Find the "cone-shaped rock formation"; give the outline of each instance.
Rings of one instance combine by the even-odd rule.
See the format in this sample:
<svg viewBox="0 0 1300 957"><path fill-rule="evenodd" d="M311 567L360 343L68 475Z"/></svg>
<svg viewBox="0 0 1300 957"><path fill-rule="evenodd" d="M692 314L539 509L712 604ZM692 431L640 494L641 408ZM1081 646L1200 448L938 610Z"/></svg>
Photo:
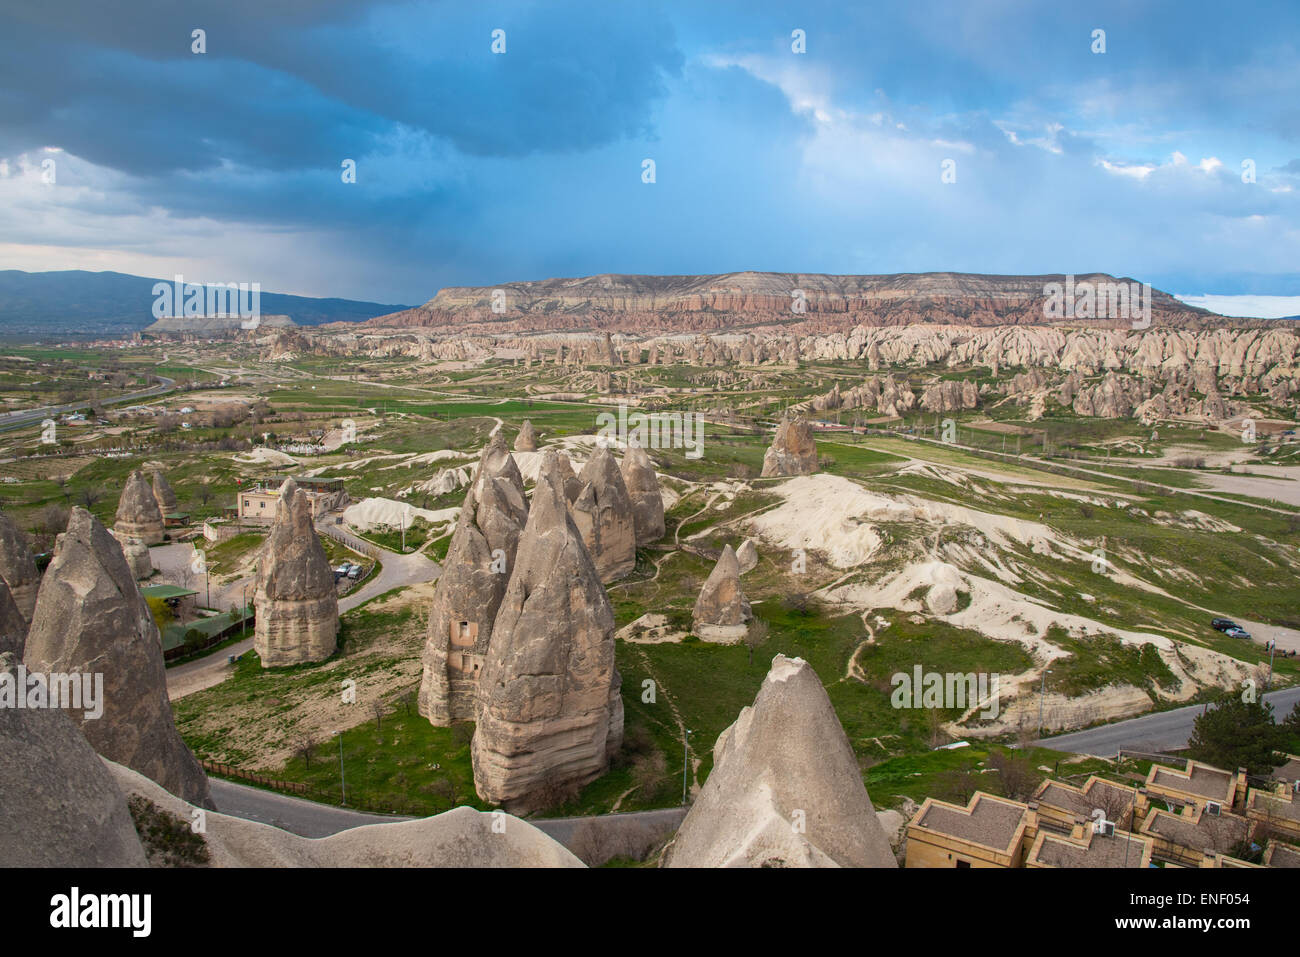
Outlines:
<svg viewBox="0 0 1300 957"><path fill-rule="evenodd" d="M590 556L566 505L560 461L555 452L546 452L513 569L494 627L479 686L477 729L471 746L476 790L484 800L523 812L547 805L602 774L622 742L623 716L619 675L615 664L614 623L611 607Z"/></svg>
<svg viewBox="0 0 1300 957"><path fill-rule="evenodd" d="M116 512L114 531L120 536L137 538L149 545L162 543L165 533L162 513L154 496L152 488L141 471L133 471L127 481Z"/></svg>
<svg viewBox="0 0 1300 957"><path fill-rule="evenodd" d="M741 587L739 562L731 546L727 545L704 585L694 607L693 616L693 631L699 638L722 643L733 643L744 637L747 623L752 616L750 607Z"/></svg>
<svg viewBox="0 0 1300 957"><path fill-rule="evenodd" d="M631 500L617 463L608 447L599 445L578 476L582 488L572 505L573 517L602 581L608 583L626 576L635 568L637 541Z"/></svg>
<svg viewBox="0 0 1300 957"><path fill-rule="evenodd" d="M212 806L206 775L175 729L168 693L159 631L129 569L118 543L88 511L74 507L66 530L58 539L51 563L44 576L23 656L29 671L76 676L98 687L102 677L101 715L96 718L87 708L65 707L89 742L103 756L129 766L190 803Z"/></svg>
<svg viewBox="0 0 1300 957"><path fill-rule="evenodd" d="M152 475L152 492L160 511L164 517L179 510L179 504L176 496L163 474L155 470Z"/></svg>
<svg viewBox="0 0 1300 957"><path fill-rule="evenodd" d="M30 622L35 606L41 575L36 566L26 540L17 527L7 515L0 513L0 576L8 586L14 602L26 621Z"/></svg>
<svg viewBox="0 0 1300 957"><path fill-rule="evenodd" d="M254 593L255 625L254 646L265 668L325 660L333 654L337 645L338 611L337 593L333 573L313 524L310 500L290 478L281 486L274 524L263 547Z"/></svg>
<svg viewBox="0 0 1300 957"><path fill-rule="evenodd" d="M10 653L19 658L23 653L28 626L28 622L22 615L12 596L7 584L0 577L0 654Z"/></svg>
<svg viewBox="0 0 1300 957"><path fill-rule="evenodd" d="M720 735L714 747L714 767L663 859L665 867L853 866L894 868L898 865L862 781L861 771L846 735L816 673L804 660L777 655L753 705L742 710L738 720Z"/></svg>
<svg viewBox="0 0 1300 957"><path fill-rule="evenodd" d="M535 452L537 449L537 444L535 430L530 420L525 420L518 433L515 440L514 447L516 451L527 452Z"/></svg>
<svg viewBox="0 0 1300 957"><path fill-rule="evenodd" d="M431 605L423 657L423 674L418 699L419 711L435 725L446 726L456 721L475 719L478 682L493 630L494 621L516 560L517 545L527 519L528 507L512 456L498 454L495 441L485 449L467 494L445 558Z"/></svg>
<svg viewBox="0 0 1300 957"><path fill-rule="evenodd" d="M620 469L632 506L637 546L643 546L656 542L665 535L664 507L657 474L652 461L644 449L636 445L630 445L622 461Z"/></svg>
<svg viewBox="0 0 1300 957"><path fill-rule="evenodd" d="M817 451L810 424L805 419L786 416L779 425L773 443L765 453L761 477L769 477L814 474L818 468Z"/></svg>

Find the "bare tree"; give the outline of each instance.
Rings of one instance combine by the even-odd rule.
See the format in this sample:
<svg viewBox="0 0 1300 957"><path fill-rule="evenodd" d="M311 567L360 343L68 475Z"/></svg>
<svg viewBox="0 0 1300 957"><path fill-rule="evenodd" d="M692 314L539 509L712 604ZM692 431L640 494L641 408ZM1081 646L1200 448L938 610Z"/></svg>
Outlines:
<svg viewBox="0 0 1300 957"><path fill-rule="evenodd" d="M310 765L317 743L316 739L310 732L299 732L295 746L295 754L303 759L306 768L309 769Z"/></svg>
<svg viewBox="0 0 1300 957"><path fill-rule="evenodd" d="M93 485L86 485L81 488L79 492L79 499L83 507L88 510L92 509L95 504L102 499L104 494L102 489Z"/></svg>
<svg viewBox="0 0 1300 957"><path fill-rule="evenodd" d="M749 651L749 667L753 664L754 651L766 641L770 630L767 622L762 619L755 618L750 621L743 640Z"/></svg>
<svg viewBox="0 0 1300 957"><path fill-rule="evenodd" d="M990 751L987 761L989 767L998 772L1004 795L1018 801L1026 800L1037 786L1038 778L1028 758L999 750Z"/></svg>
<svg viewBox="0 0 1300 957"><path fill-rule="evenodd" d="M377 726L377 730L382 731L382 721L386 713L386 707L384 701L380 698L376 698L371 703L371 710L374 716Z"/></svg>

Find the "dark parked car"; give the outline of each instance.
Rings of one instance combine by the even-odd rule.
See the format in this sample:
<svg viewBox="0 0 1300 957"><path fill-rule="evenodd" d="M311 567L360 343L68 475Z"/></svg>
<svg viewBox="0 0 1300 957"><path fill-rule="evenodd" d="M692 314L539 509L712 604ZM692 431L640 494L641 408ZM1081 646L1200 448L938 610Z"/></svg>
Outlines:
<svg viewBox="0 0 1300 957"><path fill-rule="evenodd" d="M1239 627L1234 621L1224 618L1216 618L1211 621L1211 625L1217 630L1225 632L1230 629L1234 629Z"/></svg>

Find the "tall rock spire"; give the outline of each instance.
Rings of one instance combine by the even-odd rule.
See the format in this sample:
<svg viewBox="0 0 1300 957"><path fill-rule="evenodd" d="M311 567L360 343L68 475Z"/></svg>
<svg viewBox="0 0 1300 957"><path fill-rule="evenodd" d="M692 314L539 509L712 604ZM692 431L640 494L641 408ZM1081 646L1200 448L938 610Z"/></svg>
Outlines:
<svg viewBox="0 0 1300 957"><path fill-rule="evenodd" d="M810 424L804 418L786 415L779 425L773 442L765 454L761 476L770 477L812 474L818 470L817 450Z"/></svg>
<svg viewBox="0 0 1300 957"><path fill-rule="evenodd" d="M149 545L160 544L164 538L164 521L152 488L142 471L136 470L129 476L119 501L113 529L120 537L135 537Z"/></svg>
<svg viewBox="0 0 1300 957"><path fill-rule="evenodd" d="M14 602L28 624L34 610L41 577L24 536L8 516L0 511L0 576L8 586Z"/></svg>
<svg viewBox="0 0 1300 957"><path fill-rule="evenodd" d="M734 643L745 636L747 624L751 617L751 609L741 587L739 562L731 546L727 545L704 585L693 609L693 631L700 638L721 643Z"/></svg>
<svg viewBox="0 0 1300 957"><path fill-rule="evenodd" d="M632 502L617 463L608 447L599 445L578 476L582 488L572 506L573 517L602 581L607 583L626 576L635 568L637 543Z"/></svg>
<svg viewBox="0 0 1300 957"><path fill-rule="evenodd" d="M138 771L178 797L197 805L212 806L206 775L176 730L168 697L161 641L156 624L133 578L118 543L88 511L74 507L66 531L59 536L51 563L43 580L23 656L29 671L78 676L102 682L102 715L93 718L85 709L65 708L93 746L103 756Z"/></svg>
<svg viewBox="0 0 1300 957"><path fill-rule="evenodd" d="M264 667L276 667L324 660L334 653L337 645L338 613L337 591L332 569L314 528L310 500L292 479L287 479L280 489L274 523L264 545L259 564L253 599L256 612L254 646Z"/></svg>
<svg viewBox="0 0 1300 957"><path fill-rule="evenodd" d="M419 712L439 727L475 718L477 690L483 662L492 638L493 624L515 563L517 546L527 520L528 507L516 464L508 452L501 456L495 438L484 451L466 496L434 593L423 654L423 674L418 697Z"/></svg>
<svg viewBox="0 0 1300 957"><path fill-rule="evenodd" d="M475 786L482 799L520 812L540 808L601 775L622 742L623 712L615 653L613 612L590 556L567 507L559 455L548 450L544 457L510 580L495 621L479 685L477 726L472 745Z"/></svg>
<svg viewBox="0 0 1300 957"><path fill-rule="evenodd" d="M656 542L665 535L665 525L663 499L654 465L646 451L638 445L631 444L625 453L620 469L632 506L637 546L643 546Z"/></svg>

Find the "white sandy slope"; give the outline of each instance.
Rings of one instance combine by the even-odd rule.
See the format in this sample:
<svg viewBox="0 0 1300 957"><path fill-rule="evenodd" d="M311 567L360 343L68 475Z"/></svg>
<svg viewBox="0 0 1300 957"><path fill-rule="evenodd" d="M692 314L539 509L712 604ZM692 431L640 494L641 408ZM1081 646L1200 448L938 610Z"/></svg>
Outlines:
<svg viewBox="0 0 1300 957"><path fill-rule="evenodd" d="M278 467L295 466L299 464L297 460L286 454L273 449L262 447L256 447L245 453L232 456L234 462L249 465L267 465Z"/></svg>
<svg viewBox="0 0 1300 957"><path fill-rule="evenodd" d="M448 528L456 522L460 510L456 507L438 510L421 509L407 503L385 498L371 497L347 507L343 513L344 522L356 530L365 531L382 526L398 528L405 524L408 528L417 518L435 527L442 525Z"/></svg>
<svg viewBox="0 0 1300 957"><path fill-rule="evenodd" d="M464 806L439 815L410 821L373 824L347 830L325 838L309 839L267 825L210 811L205 812L205 840L213 867L580 867L582 863L564 847L527 822L506 814L483 813ZM139 795L189 825L194 808L142 775L105 759L105 764L126 796Z"/></svg>

